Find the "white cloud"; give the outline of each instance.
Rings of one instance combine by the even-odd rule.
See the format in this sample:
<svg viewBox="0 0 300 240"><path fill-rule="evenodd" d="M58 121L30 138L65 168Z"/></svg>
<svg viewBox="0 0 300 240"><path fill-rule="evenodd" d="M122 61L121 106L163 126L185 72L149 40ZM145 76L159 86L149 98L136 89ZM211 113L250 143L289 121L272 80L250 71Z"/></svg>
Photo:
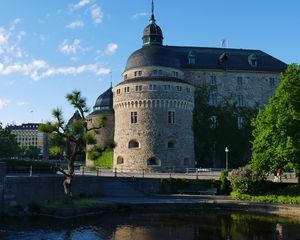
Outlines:
<svg viewBox="0 0 300 240"><path fill-rule="evenodd" d="M15 29L16 25L18 25L21 21L21 19L19 18L14 19L11 23L10 30L11 31L13 31Z"/></svg>
<svg viewBox="0 0 300 240"><path fill-rule="evenodd" d="M27 103L25 102L20 101L22 102L17 102L16 105L19 106L23 106L27 105Z"/></svg>
<svg viewBox="0 0 300 240"><path fill-rule="evenodd" d="M79 28L84 27L84 23L82 21L78 20L79 21L75 21L67 25L66 24L66 28L72 29L76 29Z"/></svg>
<svg viewBox="0 0 300 240"><path fill-rule="evenodd" d="M103 17L103 13L100 7L96 5L93 5L91 11L91 15L93 20L95 24L99 24L102 23Z"/></svg>
<svg viewBox="0 0 300 240"><path fill-rule="evenodd" d="M61 67L53 67L49 66L44 60L35 60L27 64L16 63L12 65L6 66L0 63L0 75L8 75L17 73L22 74L26 76L30 76L30 78L36 81L44 78L53 76L58 75L76 75L86 73L92 73L96 75L105 75L109 74L111 70L108 68L103 67L96 64L90 64L77 66ZM1 103L4 104L4 102Z"/></svg>
<svg viewBox="0 0 300 240"><path fill-rule="evenodd" d="M5 108L9 105L10 101L11 100L4 99L0 99L0 110Z"/></svg>
<svg viewBox="0 0 300 240"><path fill-rule="evenodd" d="M78 9L83 7L89 4L90 2L90 0L80 0L77 4L73 5L74 10L75 9Z"/></svg>
<svg viewBox="0 0 300 240"><path fill-rule="evenodd" d="M5 29L4 28L0 28L0 48L2 44L3 45L4 45L8 43L9 36L10 36L9 32Z"/></svg>
<svg viewBox="0 0 300 240"><path fill-rule="evenodd" d="M118 45L114 43L109 43L106 48L105 53L109 55L111 55L115 54L118 48Z"/></svg>
<svg viewBox="0 0 300 240"><path fill-rule="evenodd" d="M17 63L10 65L6 67L2 64L0 62L0 74L4 75L8 75L16 73L21 73L25 75L31 75L41 69L46 68L47 64L44 60L33 60L33 61L27 64Z"/></svg>
<svg viewBox="0 0 300 240"><path fill-rule="evenodd" d="M145 17L149 15L147 12L139 12L141 13L137 13L132 16L132 19L137 19L141 17Z"/></svg>
<svg viewBox="0 0 300 240"><path fill-rule="evenodd" d="M59 45L59 51L64 54L73 54L75 55L80 52L83 53L87 51L87 49L82 47L79 39L74 39L73 43L70 43L70 45L66 39Z"/></svg>
<svg viewBox="0 0 300 240"><path fill-rule="evenodd" d="M76 75L89 72L98 75L105 75L109 74L111 70L109 68L105 68L97 65L98 64L91 64L89 65L83 65L75 67L71 66L72 67L63 67L55 68L53 67L49 68L44 72L39 75L35 76L35 79L33 80L40 80L40 79L56 75Z"/></svg>

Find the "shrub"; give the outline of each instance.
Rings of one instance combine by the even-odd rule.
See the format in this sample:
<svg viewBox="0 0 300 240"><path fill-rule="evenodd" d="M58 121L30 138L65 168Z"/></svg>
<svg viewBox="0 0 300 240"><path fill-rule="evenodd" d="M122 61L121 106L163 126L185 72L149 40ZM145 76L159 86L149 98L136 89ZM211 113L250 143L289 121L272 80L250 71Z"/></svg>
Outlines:
<svg viewBox="0 0 300 240"><path fill-rule="evenodd" d="M237 169L232 171L230 179L231 185L233 191L239 194L254 194L260 191L258 187L263 180L265 180L265 177L261 176L258 172L256 172L252 169L250 165L246 165L245 167L241 167Z"/></svg>
<svg viewBox="0 0 300 240"><path fill-rule="evenodd" d="M231 190L230 187L230 182L227 177L228 177L228 171L224 170L222 170L221 173L219 180L220 182L219 194L229 194Z"/></svg>

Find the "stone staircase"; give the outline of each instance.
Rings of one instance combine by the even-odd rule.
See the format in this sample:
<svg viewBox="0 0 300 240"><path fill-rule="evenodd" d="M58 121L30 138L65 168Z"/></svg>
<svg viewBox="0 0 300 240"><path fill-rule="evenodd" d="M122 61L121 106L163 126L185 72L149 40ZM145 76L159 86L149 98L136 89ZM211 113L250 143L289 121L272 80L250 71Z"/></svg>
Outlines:
<svg viewBox="0 0 300 240"><path fill-rule="evenodd" d="M145 195L143 192L139 191L129 184L126 184L122 179L115 177L102 177L101 180L102 184L101 185L101 191L102 191L101 195L105 197L144 197Z"/></svg>

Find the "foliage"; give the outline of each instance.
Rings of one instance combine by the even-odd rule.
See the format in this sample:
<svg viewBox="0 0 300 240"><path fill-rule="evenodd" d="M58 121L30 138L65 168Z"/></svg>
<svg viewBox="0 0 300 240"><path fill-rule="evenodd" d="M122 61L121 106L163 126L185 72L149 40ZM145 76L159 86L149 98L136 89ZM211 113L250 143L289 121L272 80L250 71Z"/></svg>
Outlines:
<svg viewBox="0 0 300 240"><path fill-rule="evenodd" d="M29 146L25 151L25 156L29 158L30 159L38 159L39 155L41 151L38 147L34 146Z"/></svg>
<svg viewBox="0 0 300 240"><path fill-rule="evenodd" d="M235 100L229 97L221 99L218 106L210 106L208 102L210 92L214 90L203 87L197 89L195 92L195 106L193 114L193 127L195 142L195 152L198 166L207 167L225 166L225 155L224 150L226 146L230 149L229 158L229 165L231 168L244 165L250 160L250 141L252 138L251 134L252 128L250 124L251 120L257 115L257 108L243 107L238 107L235 102ZM237 117L243 117L243 123L242 128L238 128L237 123ZM211 117L216 115L217 122L213 124ZM217 164L217 159L221 160L221 163Z"/></svg>
<svg viewBox="0 0 300 240"><path fill-rule="evenodd" d="M266 179L265 178L265 177L261 175L257 172L252 169L250 165L246 165L245 167L241 167L232 171L231 173L230 182L233 191L239 194L254 194L258 189L259 183Z"/></svg>
<svg viewBox="0 0 300 240"><path fill-rule="evenodd" d="M85 155L86 144L94 144L97 142L93 136L92 131L96 131L104 126L105 120L101 121L95 126L89 128L87 124L87 120L85 115L89 112L89 108L87 107L86 100L79 91L73 91L71 94L67 94L66 98L69 103L77 110L74 115L67 123L63 118L63 114L61 109L57 108L52 111L52 114L55 120L52 122L49 121L45 124L40 124L39 130L49 134L52 140L52 144L50 150L51 154L61 155L68 160L68 168L67 172L61 168L57 168L57 170L63 173L66 177L64 184L64 191L67 196L72 196L71 188L73 180L74 172L74 163L77 158L81 155ZM103 151L107 150L104 147Z"/></svg>
<svg viewBox="0 0 300 240"><path fill-rule="evenodd" d="M168 194L172 194L179 193L181 189L193 190L196 192L201 189L204 188L218 188L219 190L220 183L218 180L210 179L206 179L202 180L198 179L197 180L181 178L163 178L165 179L161 179L160 189L160 193Z"/></svg>
<svg viewBox="0 0 300 240"><path fill-rule="evenodd" d="M87 207L98 206L105 203L105 202L102 201L97 199L81 198L74 198L71 200L67 201L63 200L47 201L45 205L48 207L53 207L66 208L70 208Z"/></svg>
<svg viewBox="0 0 300 240"><path fill-rule="evenodd" d="M22 172L29 173L30 167L31 165L32 167L33 173L54 173L55 171L55 165L51 163L42 161L30 161L9 159L7 160L1 160L1 162L5 162L7 167L7 172L9 173Z"/></svg>
<svg viewBox="0 0 300 240"><path fill-rule="evenodd" d="M219 181L220 181L220 185L219 194L229 194L231 190L230 187L230 181L228 179L228 171L224 170L222 170L221 173Z"/></svg>
<svg viewBox="0 0 300 240"><path fill-rule="evenodd" d="M93 161L95 166L98 167L113 168L113 150L108 150L110 151L106 151L101 154L102 155L97 158L97 159Z"/></svg>
<svg viewBox="0 0 300 240"><path fill-rule="evenodd" d="M273 203L292 204L300 204L300 196L279 195L275 194L269 195L253 196L249 194L243 194L235 192L232 192L231 195L233 198L241 200L259 202L268 202Z"/></svg>
<svg viewBox="0 0 300 240"><path fill-rule="evenodd" d="M300 66L293 64L288 66L287 70L282 74L280 83L274 96L270 100L270 102L264 109L260 110L258 115L252 124L254 128L253 133L254 139L252 149L252 164L255 169L263 173L274 173L278 169L284 170L291 167L295 169L299 177L300 167Z"/></svg>
<svg viewBox="0 0 300 240"><path fill-rule="evenodd" d="M11 134L9 127L7 127L3 128L1 122L0 125L0 159L3 158L7 158L14 157L18 155L20 150L18 143L15 137L15 135Z"/></svg>

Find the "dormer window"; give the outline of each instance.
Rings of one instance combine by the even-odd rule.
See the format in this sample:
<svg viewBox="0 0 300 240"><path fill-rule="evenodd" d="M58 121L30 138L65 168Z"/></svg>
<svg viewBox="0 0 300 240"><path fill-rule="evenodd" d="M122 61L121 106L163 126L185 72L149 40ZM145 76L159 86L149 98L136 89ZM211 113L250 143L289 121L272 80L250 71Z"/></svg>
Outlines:
<svg viewBox="0 0 300 240"><path fill-rule="evenodd" d="M124 75L124 80L127 80L127 74Z"/></svg>
<svg viewBox="0 0 300 240"><path fill-rule="evenodd" d="M249 63L251 67L257 67L258 63L257 56L255 54L251 54L248 58L248 63Z"/></svg>
<svg viewBox="0 0 300 240"><path fill-rule="evenodd" d="M194 52L190 51L188 54L188 62L190 65L194 65L196 61L195 55Z"/></svg>
<svg viewBox="0 0 300 240"><path fill-rule="evenodd" d="M142 76L142 71L135 71L134 74L135 77Z"/></svg>
<svg viewBox="0 0 300 240"><path fill-rule="evenodd" d="M173 71L173 77L178 78L179 75L177 71Z"/></svg>

